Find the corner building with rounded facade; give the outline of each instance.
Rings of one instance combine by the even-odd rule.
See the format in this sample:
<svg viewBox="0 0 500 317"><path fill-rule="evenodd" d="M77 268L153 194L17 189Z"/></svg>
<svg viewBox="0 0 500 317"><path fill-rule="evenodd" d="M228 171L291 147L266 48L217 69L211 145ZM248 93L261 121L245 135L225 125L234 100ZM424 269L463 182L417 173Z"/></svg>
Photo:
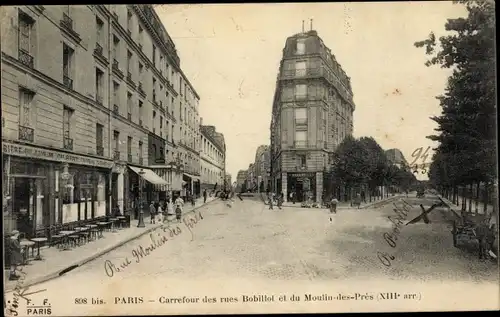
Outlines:
<svg viewBox="0 0 500 317"><path fill-rule="evenodd" d="M329 185L332 181L329 173L333 152L346 136L351 135L353 130L353 113L355 109L350 80L330 50L314 30L289 37L286 41L278 75L272 110L271 133L271 175L273 192L282 192L288 200L292 191L296 193L297 200L302 201L309 197L319 203L323 197L328 197L332 190Z"/></svg>

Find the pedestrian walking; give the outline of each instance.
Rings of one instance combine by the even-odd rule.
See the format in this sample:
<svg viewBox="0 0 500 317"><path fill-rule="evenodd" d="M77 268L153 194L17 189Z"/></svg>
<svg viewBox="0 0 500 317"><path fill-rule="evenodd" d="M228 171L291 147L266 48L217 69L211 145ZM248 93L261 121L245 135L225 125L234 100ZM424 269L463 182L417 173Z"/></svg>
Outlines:
<svg viewBox="0 0 500 317"><path fill-rule="evenodd" d="M149 207L150 213L150 222L151 224L155 224L156 211L155 202L153 201L152 200Z"/></svg>
<svg viewBox="0 0 500 317"><path fill-rule="evenodd" d="M175 201L176 210L175 212L177 221L180 223L181 221L182 214L184 202L184 201L179 195Z"/></svg>
<svg viewBox="0 0 500 317"><path fill-rule="evenodd" d="M269 210L273 210L273 192L271 191L268 196L269 206Z"/></svg>
<svg viewBox="0 0 500 317"><path fill-rule="evenodd" d="M338 200L334 197L333 196L330 202L330 213L337 213L337 208Z"/></svg>
<svg viewBox="0 0 500 317"><path fill-rule="evenodd" d="M207 193L206 189L204 189L203 194L204 203L206 203L207 197Z"/></svg>
<svg viewBox="0 0 500 317"><path fill-rule="evenodd" d="M167 202L167 220L169 221L173 221L175 215L174 210L174 204L171 197L168 197Z"/></svg>
<svg viewBox="0 0 500 317"><path fill-rule="evenodd" d="M22 264L23 260L23 251L20 244L19 237L19 230L13 230L10 238L8 242L8 249L10 253L10 269L9 280L18 280L20 277L16 274L16 270L18 265Z"/></svg>
<svg viewBox="0 0 500 317"><path fill-rule="evenodd" d="M281 192L277 199L277 205L280 210L282 209L281 206L282 208L282 204L284 200L284 196L283 192Z"/></svg>
<svg viewBox="0 0 500 317"><path fill-rule="evenodd" d="M157 211L158 218L158 222L161 223L163 223L164 218L163 211L163 203L159 203Z"/></svg>
<svg viewBox="0 0 500 317"><path fill-rule="evenodd" d="M190 198L192 207L196 206L195 205L195 196L193 193Z"/></svg>

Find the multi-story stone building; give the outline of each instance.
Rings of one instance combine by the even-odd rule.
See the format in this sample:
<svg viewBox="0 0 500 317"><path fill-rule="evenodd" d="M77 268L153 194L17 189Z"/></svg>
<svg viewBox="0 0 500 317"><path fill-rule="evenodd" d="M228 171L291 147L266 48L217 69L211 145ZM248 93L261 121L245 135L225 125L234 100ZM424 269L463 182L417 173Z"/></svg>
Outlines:
<svg viewBox="0 0 500 317"><path fill-rule="evenodd" d="M162 193L181 190L183 172L191 172L195 177L199 164L196 158L196 142L199 138L196 133L199 98L180 68L180 61L173 42L151 6L125 5L54 6L29 5L2 7L2 127L4 226L5 230L20 228L28 233L55 224L90 219L111 213L111 207L118 206L122 213L138 201L139 173L144 180L144 199L158 199Z"/></svg>
<svg viewBox="0 0 500 317"><path fill-rule="evenodd" d="M328 180L331 155L341 141L348 135L352 134L353 126L353 112L355 108L350 80L332 53L315 31L310 31L291 36L286 40L277 80L272 113L271 130L271 167L274 190L283 192L287 198L291 191L296 191L298 199L304 199L308 194L318 201L322 198L324 185Z"/></svg>
<svg viewBox="0 0 500 317"><path fill-rule="evenodd" d="M225 177L225 184L227 189L230 189L231 188L233 184L232 183L232 176L231 174L226 172Z"/></svg>
<svg viewBox="0 0 500 317"><path fill-rule="evenodd" d="M270 150L268 145L262 145L257 148L256 152L254 165L255 175L257 179L257 183L259 187L259 190L265 191L270 186L269 182L270 164Z"/></svg>
<svg viewBox="0 0 500 317"><path fill-rule="evenodd" d="M246 170L239 170L237 174L236 182L237 188L238 191L242 189L242 187L246 187L247 183L248 171Z"/></svg>
<svg viewBox="0 0 500 317"><path fill-rule="evenodd" d="M216 131L215 126L205 125L200 125L200 136L201 152L200 156L201 168L201 185L202 189L207 189L207 191L213 190L215 185L217 184L219 189L224 187L225 175L226 146L223 134Z"/></svg>
<svg viewBox="0 0 500 317"><path fill-rule="evenodd" d="M385 151L385 154L388 161L399 168L408 167L408 164L402 153L399 149L393 148L395 149L390 149Z"/></svg>

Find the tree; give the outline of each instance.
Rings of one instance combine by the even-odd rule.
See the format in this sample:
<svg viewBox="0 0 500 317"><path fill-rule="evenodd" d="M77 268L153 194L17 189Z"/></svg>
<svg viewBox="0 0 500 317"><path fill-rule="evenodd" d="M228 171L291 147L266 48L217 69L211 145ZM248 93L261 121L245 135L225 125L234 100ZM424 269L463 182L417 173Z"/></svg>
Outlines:
<svg viewBox="0 0 500 317"><path fill-rule="evenodd" d="M388 169L388 161L385 152L379 144L371 137L362 137L358 140L368 153L368 156L367 156L369 168L366 172L368 173L368 184L370 196L370 202L371 200L371 196L375 194L376 187L384 185L384 183L387 167Z"/></svg>
<svg viewBox="0 0 500 317"><path fill-rule="evenodd" d="M495 5L493 1L456 1L467 7L468 17L449 19L444 28L454 34L439 37L440 49L437 49L437 42L434 33L430 33L428 39L414 43L416 47L425 47L427 54L433 56L426 62L427 66L436 65L453 70L444 94L437 97L442 108L441 115L430 118L438 124L437 134L428 136L429 139L439 142L430 169L430 179L432 184L446 191L461 185L465 186L483 182L487 184L494 183L496 179L496 93L495 78Z"/></svg>

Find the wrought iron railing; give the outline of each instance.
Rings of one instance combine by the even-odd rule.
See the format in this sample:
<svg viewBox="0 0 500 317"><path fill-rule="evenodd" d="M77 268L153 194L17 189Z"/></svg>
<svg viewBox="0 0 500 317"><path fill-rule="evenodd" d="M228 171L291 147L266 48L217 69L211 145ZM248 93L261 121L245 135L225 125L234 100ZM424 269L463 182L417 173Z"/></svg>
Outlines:
<svg viewBox="0 0 500 317"><path fill-rule="evenodd" d="M119 106L116 104L114 104L113 107L113 113L117 115L119 115Z"/></svg>
<svg viewBox="0 0 500 317"><path fill-rule="evenodd" d="M68 29L69 30L73 31L73 20L65 13L63 13L63 17L61 21L60 20L60 25L63 27Z"/></svg>
<svg viewBox="0 0 500 317"><path fill-rule="evenodd" d="M34 58L26 51L22 49L19 49L18 54L19 52L19 56L18 58L21 63L29 67L33 68L34 66Z"/></svg>
<svg viewBox="0 0 500 317"><path fill-rule="evenodd" d="M103 47L98 43L97 42L94 50L94 52L95 54L103 56Z"/></svg>
<svg viewBox="0 0 500 317"><path fill-rule="evenodd" d="M34 142L34 129L32 128L19 125L19 139L25 141Z"/></svg>
<svg viewBox="0 0 500 317"><path fill-rule="evenodd" d="M143 91L142 83L139 83L138 88L140 94L144 96L146 96L146 94L144 90Z"/></svg>
<svg viewBox="0 0 500 317"><path fill-rule="evenodd" d="M100 156L104 156L104 147L102 146L97 145L96 148L96 154Z"/></svg>
<svg viewBox="0 0 500 317"><path fill-rule="evenodd" d="M73 150L73 140L72 138L64 137L63 145L64 149L69 150Z"/></svg>
<svg viewBox="0 0 500 317"><path fill-rule="evenodd" d="M70 89L73 89L73 79L72 79L66 75L63 75L63 82L64 86Z"/></svg>

